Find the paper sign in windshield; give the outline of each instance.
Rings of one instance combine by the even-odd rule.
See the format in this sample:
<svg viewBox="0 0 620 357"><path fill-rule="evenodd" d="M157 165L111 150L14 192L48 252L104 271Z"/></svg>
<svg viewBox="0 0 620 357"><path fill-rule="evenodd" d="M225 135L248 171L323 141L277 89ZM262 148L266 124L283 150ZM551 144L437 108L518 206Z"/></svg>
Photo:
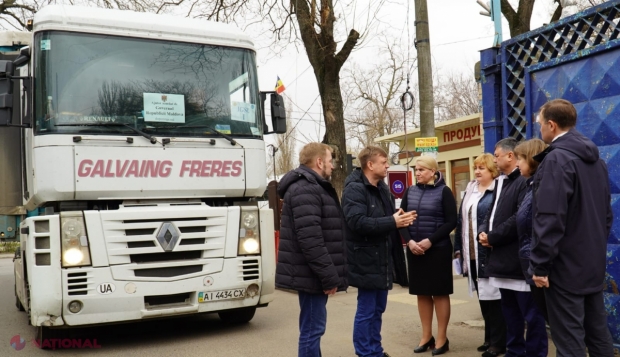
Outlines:
<svg viewBox="0 0 620 357"><path fill-rule="evenodd" d="M150 93L143 93L144 101L144 118L145 122L157 122L180 123L185 123L184 95L172 94Z"/></svg>
<svg viewBox="0 0 620 357"><path fill-rule="evenodd" d="M47 51L51 50L51 40L49 39L43 39L45 40L41 40L40 45L41 50L43 51Z"/></svg>
<svg viewBox="0 0 620 357"><path fill-rule="evenodd" d="M231 120L246 122L251 123L255 123L256 119L255 114L256 106L255 104L240 102L234 102L234 100L231 104Z"/></svg>

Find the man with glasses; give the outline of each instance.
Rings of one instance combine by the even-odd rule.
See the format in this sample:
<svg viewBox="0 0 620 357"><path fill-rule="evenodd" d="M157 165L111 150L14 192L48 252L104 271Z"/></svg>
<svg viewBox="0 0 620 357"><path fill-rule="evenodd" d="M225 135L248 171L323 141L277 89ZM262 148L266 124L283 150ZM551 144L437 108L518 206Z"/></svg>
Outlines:
<svg viewBox="0 0 620 357"><path fill-rule="evenodd" d="M542 106L537 120L540 127L541 139L551 146L533 158L541 163L533 179L533 235L529 270L537 287L544 287L552 338L557 349L557 356L586 356L586 348L590 356L609 357L614 355L603 298L603 293L606 264L607 243L613 220L607 165L600 157L598 148L592 141L576 130L577 115L575 107L564 99L555 99Z"/></svg>

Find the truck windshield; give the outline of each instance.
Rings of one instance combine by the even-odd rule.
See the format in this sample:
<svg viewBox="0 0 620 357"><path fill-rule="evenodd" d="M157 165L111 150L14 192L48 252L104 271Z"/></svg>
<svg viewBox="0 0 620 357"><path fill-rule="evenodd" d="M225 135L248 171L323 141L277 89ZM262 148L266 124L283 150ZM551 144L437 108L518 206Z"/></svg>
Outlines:
<svg viewBox="0 0 620 357"><path fill-rule="evenodd" d="M210 137L217 136L208 127L236 137L262 137L262 128L254 51L228 47L101 35L49 31L35 34L35 134L53 134L136 135L124 125L92 125L98 123L113 123L126 124L153 136L192 137Z"/></svg>

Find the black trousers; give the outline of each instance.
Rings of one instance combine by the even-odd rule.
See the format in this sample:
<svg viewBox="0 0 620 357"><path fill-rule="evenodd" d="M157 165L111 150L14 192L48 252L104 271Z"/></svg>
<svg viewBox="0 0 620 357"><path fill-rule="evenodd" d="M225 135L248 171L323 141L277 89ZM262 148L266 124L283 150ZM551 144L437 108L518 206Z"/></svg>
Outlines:
<svg viewBox="0 0 620 357"><path fill-rule="evenodd" d="M506 337L507 333L506 329L506 325L503 314L500 299L496 300L479 300L481 310L485 324L485 335L484 342L498 350L503 351L506 347ZM477 292L478 290L477 271L476 260L472 260L470 266L470 273L474 282Z"/></svg>
<svg viewBox="0 0 620 357"><path fill-rule="evenodd" d="M535 303L537 307L543 315L547 324L549 321L548 314L546 305L545 292L544 293L545 288L539 288L534 285L530 285L532 295Z"/></svg>
<svg viewBox="0 0 620 357"><path fill-rule="evenodd" d="M579 295L571 293L550 282L550 287L545 290L545 295L552 338L557 350L557 357L586 357L586 346L591 357L614 357L613 344L607 321L607 316L603 298L603 291L587 295Z"/></svg>

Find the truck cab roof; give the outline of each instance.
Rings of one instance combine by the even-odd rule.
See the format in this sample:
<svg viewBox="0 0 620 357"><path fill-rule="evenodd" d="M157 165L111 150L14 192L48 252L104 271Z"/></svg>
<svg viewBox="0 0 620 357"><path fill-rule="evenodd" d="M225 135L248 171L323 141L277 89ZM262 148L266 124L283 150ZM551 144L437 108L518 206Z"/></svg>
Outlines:
<svg viewBox="0 0 620 357"><path fill-rule="evenodd" d="M34 15L33 32L53 30L137 37L143 38L235 47L255 50L254 44L251 39L234 25L202 20L165 15L114 9L105 9L88 7L57 5L49 5L44 7Z"/></svg>

